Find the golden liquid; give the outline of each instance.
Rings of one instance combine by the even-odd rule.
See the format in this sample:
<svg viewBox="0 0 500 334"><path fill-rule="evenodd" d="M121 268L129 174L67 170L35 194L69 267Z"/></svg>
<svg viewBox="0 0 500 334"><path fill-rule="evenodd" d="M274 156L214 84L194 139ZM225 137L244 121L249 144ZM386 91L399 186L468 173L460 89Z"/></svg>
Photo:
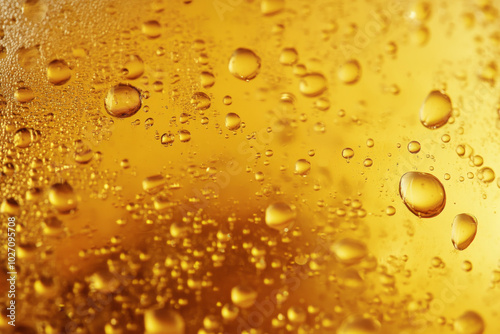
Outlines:
<svg viewBox="0 0 500 334"><path fill-rule="evenodd" d="M2 256L0 295L3 313L7 305L7 218L16 215L17 313L15 329L1 316L0 333L147 333L151 334L256 333L500 333L499 177L500 125L497 60L500 49L499 0L434 1L328 0L156 0L150 1L0 0L0 93Z"/></svg>

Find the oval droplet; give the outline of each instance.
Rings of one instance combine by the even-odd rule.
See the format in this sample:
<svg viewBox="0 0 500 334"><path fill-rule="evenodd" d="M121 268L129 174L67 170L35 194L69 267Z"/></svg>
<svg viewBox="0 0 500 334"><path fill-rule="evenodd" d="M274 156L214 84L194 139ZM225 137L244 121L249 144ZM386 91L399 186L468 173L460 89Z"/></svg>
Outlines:
<svg viewBox="0 0 500 334"><path fill-rule="evenodd" d="M419 217L428 218L436 216L444 209L446 201L446 197L444 188L440 181L434 176L428 173L412 172L408 172L401 177L399 188L400 195L403 201L410 211Z"/></svg>
<svg viewBox="0 0 500 334"><path fill-rule="evenodd" d="M268 206L266 210L265 217L265 221L268 226L272 228L280 231L290 227L294 222L296 217L296 213L288 204L281 202L277 202Z"/></svg>
<svg viewBox="0 0 500 334"><path fill-rule="evenodd" d="M482 318L479 314L473 311L467 311L456 319L454 323L454 328L457 333L462 334L481 334L484 332L485 326L484 320Z"/></svg>
<svg viewBox="0 0 500 334"><path fill-rule="evenodd" d="M147 21L143 23L141 29L143 34L147 37L151 39L157 38L161 35L161 31L162 29L161 25L158 21L152 20L151 21Z"/></svg>
<svg viewBox="0 0 500 334"><path fill-rule="evenodd" d="M114 86L109 90L105 99L105 107L107 112L112 116L119 118L126 118L132 116L137 113L141 106L141 98L140 93L138 89L132 86L125 84L119 84Z"/></svg>
<svg viewBox="0 0 500 334"><path fill-rule="evenodd" d="M25 128L21 128L16 131L14 135L13 142L16 147L21 148L26 148L30 146L32 142L32 133L29 129Z"/></svg>
<svg viewBox="0 0 500 334"><path fill-rule="evenodd" d="M231 300L233 304L240 308L245 309L253 306L256 301L258 295L256 291L248 286L243 285L239 285L231 288Z"/></svg>
<svg viewBox="0 0 500 334"><path fill-rule="evenodd" d="M228 130L234 131L240 128L241 124L241 120L239 115L235 113L228 113L225 118L225 125Z"/></svg>
<svg viewBox="0 0 500 334"><path fill-rule="evenodd" d="M417 141L410 141L408 145L408 151L413 154L420 152L421 146L419 142Z"/></svg>
<svg viewBox="0 0 500 334"><path fill-rule="evenodd" d="M49 201L56 210L60 213L66 214L77 208L77 199L72 187L66 182L63 183L59 183L53 184L50 188L48 196L49 197Z"/></svg>
<svg viewBox="0 0 500 334"><path fill-rule="evenodd" d="M170 334L185 334L185 322L183 318L177 311L166 308L159 309L152 309L144 311L144 326L146 333L144 334L157 334L161 333Z"/></svg>
<svg viewBox="0 0 500 334"><path fill-rule="evenodd" d="M195 110L204 110L208 109L211 105L211 100L209 96L205 93L201 92L197 92L192 95L190 102L194 107Z"/></svg>
<svg viewBox="0 0 500 334"><path fill-rule="evenodd" d="M283 9L285 5L285 0L262 0L261 5L261 10L262 14L267 15L272 15L278 13L283 10Z"/></svg>
<svg viewBox="0 0 500 334"><path fill-rule="evenodd" d="M477 221L475 217L469 214L463 213L456 216L452 224L452 228L451 239L454 246L457 250L464 250L471 244L475 237L477 232Z"/></svg>
<svg viewBox="0 0 500 334"><path fill-rule="evenodd" d="M346 84L352 84L356 83L359 79L361 75L361 66L357 60L352 59L343 64L340 68L338 72L338 76L341 81Z"/></svg>
<svg viewBox="0 0 500 334"><path fill-rule="evenodd" d="M125 77L126 78L130 80L136 79L140 77L144 72L145 68L143 60L138 56L136 55L130 55L125 63L123 69Z"/></svg>
<svg viewBox="0 0 500 334"><path fill-rule="evenodd" d="M304 159L300 159L296 161L295 166L295 174L297 174L303 176L309 174L311 168L311 164L308 160Z"/></svg>
<svg viewBox="0 0 500 334"><path fill-rule="evenodd" d="M357 315L352 315L345 319L340 326L336 334L373 334L378 333L381 326L377 320L365 316Z"/></svg>
<svg viewBox="0 0 500 334"><path fill-rule="evenodd" d="M22 103L27 103L32 101L35 97L35 95L32 89L28 87L19 87L14 93L14 97L17 102Z"/></svg>
<svg viewBox="0 0 500 334"><path fill-rule="evenodd" d="M445 94L437 90L433 90L435 91L431 91L424 101L420 109L420 120L422 124L426 127L430 129L435 129L440 127L446 124L452 113L452 104L450 98Z"/></svg>
<svg viewBox="0 0 500 334"><path fill-rule="evenodd" d="M237 48L233 53L230 58L229 63L229 72L234 76L239 79L247 81L254 79L258 75L261 65L261 60L252 50L244 48Z"/></svg>
<svg viewBox="0 0 500 334"><path fill-rule="evenodd" d="M64 60L56 59L49 63L47 67L47 77L50 83L54 85L62 85L69 81L71 77L71 70L67 64Z"/></svg>
<svg viewBox="0 0 500 334"><path fill-rule="evenodd" d="M349 238L345 238L335 242L331 247L331 251L335 254L336 259L340 262L347 265L351 265L360 262L368 253L366 245L362 242L354 239Z"/></svg>
<svg viewBox="0 0 500 334"><path fill-rule="evenodd" d="M303 77L300 82L299 87L300 92L304 95L308 97L314 97L319 95L323 93L327 88L327 82L325 78L322 74L318 73L312 73Z"/></svg>
<svg viewBox="0 0 500 334"><path fill-rule="evenodd" d="M284 48L281 53L280 56L279 60L281 64L290 66L294 64L298 61L298 54L295 48Z"/></svg>

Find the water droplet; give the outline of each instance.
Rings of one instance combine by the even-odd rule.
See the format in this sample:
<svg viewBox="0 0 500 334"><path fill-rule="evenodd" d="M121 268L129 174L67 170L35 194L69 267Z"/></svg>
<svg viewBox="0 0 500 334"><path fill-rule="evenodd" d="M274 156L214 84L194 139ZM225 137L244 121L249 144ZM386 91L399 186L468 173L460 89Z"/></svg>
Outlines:
<svg viewBox="0 0 500 334"><path fill-rule="evenodd" d="M125 84L119 84L114 86L109 90L105 99L105 107L107 112L112 116L119 118L126 118L132 116L137 113L141 106L141 98L140 93L138 89L132 86Z"/></svg>
<svg viewBox="0 0 500 334"><path fill-rule="evenodd" d="M331 251L335 254L336 259L340 262L347 265L351 265L359 262L367 255L368 251L366 245L361 241L349 238L345 238L335 242L331 247Z"/></svg>
<svg viewBox="0 0 500 334"><path fill-rule="evenodd" d="M160 36L162 31L162 27L160 23L158 21L152 20L151 21L147 21L142 24L142 28L141 29L143 34L149 38L154 39L152 38L156 38Z"/></svg>
<svg viewBox="0 0 500 334"><path fill-rule="evenodd" d="M212 73L204 71L200 75L200 83L203 88L208 88L212 87L215 83L215 77Z"/></svg>
<svg viewBox="0 0 500 334"><path fill-rule="evenodd" d="M284 48L281 53L280 56L279 60L281 64L290 66L295 64L298 60L298 54L295 48Z"/></svg>
<svg viewBox="0 0 500 334"><path fill-rule="evenodd" d="M417 141L410 141L408 145L408 151L413 154L420 152L421 146L419 142Z"/></svg>
<svg viewBox="0 0 500 334"><path fill-rule="evenodd" d="M431 91L424 101L420 109L420 120L422 124L426 127L430 129L435 129L440 127L446 124L452 113L452 104L450 98L445 94L439 91L435 90Z"/></svg>
<svg viewBox="0 0 500 334"><path fill-rule="evenodd" d="M182 142L189 142L191 139L191 133L187 130L184 129L179 131L179 140Z"/></svg>
<svg viewBox="0 0 500 334"><path fill-rule="evenodd" d="M231 105L232 103L232 97L230 96L224 96L223 101L224 105Z"/></svg>
<svg viewBox="0 0 500 334"><path fill-rule="evenodd" d="M444 188L440 181L434 176L428 173L412 172L408 172L401 177L399 188L400 195L403 201L410 211L419 217L428 218L436 216L444 209L446 201L446 197Z"/></svg>
<svg viewBox="0 0 500 334"><path fill-rule="evenodd" d="M482 181L484 183L490 183L494 181L495 177L495 173L492 169L488 167L484 167L478 171L478 179Z"/></svg>
<svg viewBox="0 0 500 334"><path fill-rule="evenodd" d="M194 107L195 110L204 110L208 109L211 105L211 100L209 96L205 93L201 92L197 92L192 95L190 102Z"/></svg>
<svg viewBox="0 0 500 334"><path fill-rule="evenodd" d="M371 148L372 147L374 146L374 140L370 138L368 139L367 139L366 143L367 147Z"/></svg>
<svg viewBox="0 0 500 334"><path fill-rule="evenodd" d="M71 71L67 63L63 60L57 59L50 62L47 67L47 77L50 83L54 85L62 85L69 81L71 77Z"/></svg>
<svg viewBox="0 0 500 334"><path fill-rule="evenodd" d="M261 60L252 50L243 48L237 48L233 53L230 58L228 67L231 74L237 78L242 80L249 81L253 79L258 75L261 65Z"/></svg>
<svg viewBox="0 0 500 334"><path fill-rule="evenodd" d="M464 270L466 272L470 272L472 270L473 266L471 262L467 260L466 260L462 262L462 267L461 265L462 270Z"/></svg>
<svg viewBox="0 0 500 334"><path fill-rule="evenodd" d="M454 323L454 328L457 333L462 334L481 334L484 332L485 326L484 320L482 318L479 314L473 311L467 311L457 318Z"/></svg>
<svg viewBox="0 0 500 334"><path fill-rule="evenodd" d="M337 334L373 334L378 333L381 326L377 320L365 316L357 315L352 315L345 319L342 323L337 332Z"/></svg>
<svg viewBox="0 0 500 334"><path fill-rule="evenodd" d="M346 148L344 149L343 149L342 153L342 157L346 159L351 159L354 155L354 150L350 148Z"/></svg>
<svg viewBox="0 0 500 334"><path fill-rule="evenodd" d="M228 303L223 306L221 310L221 314L224 320L228 321L232 321L236 319L238 317L239 313L239 308L236 306L230 303Z"/></svg>
<svg viewBox="0 0 500 334"><path fill-rule="evenodd" d="M159 192L166 185L167 181L164 176L157 174L159 175L153 175L145 178L142 182L142 184L143 190L150 194L154 194Z"/></svg>
<svg viewBox="0 0 500 334"><path fill-rule="evenodd" d="M63 183L59 183L53 184L50 188L48 196L49 197L49 201L58 212L63 214L68 213L77 208L77 199L73 189L67 182Z"/></svg>
<svg viewBox="0 0 500 334"><path fill-rule="evenodd" d="M307 319L307 314L305 310L301 307L295 306L291 306L287 311L287 317L290 322L296 325L304 323Z"/></svg>
<svg viewBox="0 0 500 334"><path fill-rule="evenodd" d="M451 139L450 135L446 134L444 134L441 138L441 139L444 143L448 143Z"/></svg>
<svg viewBox="0 0 500 334"><path fill-rule="evenodd" d="M369 158L367 158L363 161L363 165L366 167L371 167L373 164L373 160Z"/></svg>
<svg viewBox="0 0 500 334"><path fill-rule="evenodd" d="M475 237L477 230L477 221L475 217L471 215L463 213L456 216L452 224L452 228L451 239L454 246L457 250L464 250L471 244Z"/></svg>
<svg viewBox="0 0 500 334"><path fill-rule="evenodd" d="M139 56L135 55L131 55L127 57L127 60L124 65L123 71L125 78L131 80L139 78L144 72L145 67L143 61Z"/></svg>
<svg viewBox="0 0 500 334"><path fill-rule="evenodd" d="M235 113L228 113L225 118L225 124L226 128L232 131L234 131L240 128L241 124L241 120L239 115Z"/></svg>
<svg viewBox="0 0 500 334"><path fill-rule="evenodd" d="M283 9L285 5L285 0L262 0L261 3L261 10L262 14L267 15L272 15L278 13L283 10Z"/></svg>
<svg viewBox="0 0 500 334"><path fill-rule="evenodd" d="M388 216L392 216L396 213L396 209L392 206L388 206L385 211Z"/></svg>
<svg viewBox="0 0 500 334"><path fill-rule="evenodd" d="M231 300L233 304L240 308L245 309L253 306L256 301L258 295L256 291L248 286L243 285L239 285L231 288Z"/></svg>
<svg viewBox="0 0 500 334"><path fill-rule="evenodd" d="M361 67L358 61L356 60L349 60L340 67L338 72L338 76L341 81L346 84L353 84L357 82L360 78L361 76Z"/></svg>
<svg viewBox="0 0 500 334"><path fill-rule="evenodd" d="M177 311L166 308L159 309L149 309L144 312L144 326L146 333L144 334L156 334L160 333L169 334L185 334L185 322L183 318Z"/></svg>
<svg viewBox="0 0 500 334"><path fill-rule="evenodd" d="M26 148L30 146L32 142L32 133L29 129L25 128L20 128L22 129L19 129L15 132L13 142L16 147L21 148Z"/></svg>
<svg viewBox="0 0 500 334"><path fill-rule="evenodd" d="M308 175L310 171L311 167L311 163L305 159L300 159L296 161L295 166L295 174L297 174L303 176Z"/></svg>
<svg viewBox="0 0 500 334"><path fill-rule="evenodd" d="M327 88L327 82L325 78L322 74L318 73L312 73L304 76L301 80L299 85L299 89L302 94L308 97L314 97L319 95L323 93Z"/></svg>
<svg viewBox="0 0 500 334"><path fill-rule="evenodd" d="M165 145L166 146L171 146L175 140L174 135L169 132L170 133L164 133L161 137L161 144Z"/></svg>
<svg viewBox="0 0 500 334"><path fill-rule="evenodd" d="M14 98L20 103L27 103L32 101L35 97L35 95L31 88L27 87L21 87L16 90L14 94Z"/></svg>
<svg viewBox="0 0 500 334"><path fill-rule="evenodd" d="M266 210L265 217L265 221L267 225L272 228L280 231L286 228L290 228L295 221L296 216L296 212L287 204L282 202L277 202L268 206Z"/></svg>
<svg viewBox="0 0 500 334"><path fill-rule="evenodd" d="M19 215L20 211L20 206L17 201L13 198L8 198L3 200L0 206L0 213L8 214L14 216Z"/></svg>

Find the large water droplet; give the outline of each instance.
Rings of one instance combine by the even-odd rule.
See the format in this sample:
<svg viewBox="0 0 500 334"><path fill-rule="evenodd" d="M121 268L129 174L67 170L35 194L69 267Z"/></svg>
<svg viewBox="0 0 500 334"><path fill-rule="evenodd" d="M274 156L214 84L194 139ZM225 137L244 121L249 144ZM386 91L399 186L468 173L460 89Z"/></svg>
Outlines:
<svg viewBox="0 0 500 334"><path fill-rule="evenodd" d="M481 334L484 332L485 326L484 320L482 318L479 314L473 311L467 311L456 319L454 323L454 328L457 333L462 334Z"/></svg>
<svg viewBox="0 0 500 334"><path fill-rule="evenodd" d="M440 127L446 124L452 113L452 104L450 98L445 94L439 91L435 90L431 91L424 101L420 109L420 120L422 124L426 127L430 129L435 129Z"/></svg>
<svg viewBox="0 0 500 334"><path fill-rule="evenodd" d="M140 93L138 89L132 86L124 84L119 84L109 89L105 101L105 107L107 112L112 116L120 118L126 118L134 115L140 109L141 105L141 98Z"/></svg>
<svg viewBox="0 0 500 334"><path fill-rule="evenodd" d="M296 213L288 204L281 202L277 202L268 206L266 210L265 217L265 221L268 226L272 228L280 231L290 227L290 225L294 223L296 217Z"/></svg>
<svg viewBox="0 0 500 334"><path fill-rule="evenodd" d="M227 129L234 131L240 128L241 122L240 116L238 114L234 113L228 113L225 118L225 125Z"/></svg>
<svg viewBox="0 0 500 334"><path fill-rule="evenodd" d="M202 92L197 92L192 95L190 102L194 107L195 110L204 110L208 109L211 105L211 100L209 96L206 93Z"/></svg>
<svg viewBox="0 0 500 334"><path fill-rule="evenodd" d="M256 291L248 286L243 285L239 285L232 288L231 291L231 299L232 303L238 307L245 309L253 306L256 300L258 295Z"/></svg>
<svg viewBox="0 0 500 334"><path fill-rule="evenodd" d="M272 15L278 13L283 10L283 9L285 5L285 0L262 0L261 5L261 12L265 15Z"/></svg>
<svg viewBox="0 0 500 334"><path fill-rule="evenodd" d="M378 333L381 326L377 320L364 316L356 315L352 315L345 319L342 323L337 332L337 334L371 334Z"/></svg>
<svg viewBox="0 0 500 334"><path fill-rule="evenodd" d="M314 97L319 95L325 91L327 87L327 82L325 78L322 74L318 73L312 73L303 77L300 82L299 87L300 92L304 95L310 97Z"/></svg>
<svg viewBox="0 0 500 334"><path fill-rule="evenodd" d="M334 253L338 261L344 264L348 265L357 263L363 259L367 254L367 249L366 245L362 242L354 239L349 238L345 238L335 242L331 247L332 252Z"/></svg>
<svg viewBox="0 0 500 334"><path fill-rule="evenodd" d="M144 312L144 326L146 333L144 334L185 334L185 322L183 318L177 311L166 308L162 308L160 309L151 309Z"/></svg>
<svg viewBox="0 0 500 334"><path fill-rule="evenodd" d="M296 161L295 166L295 173L299 175L305 176L305 175L309 174L311 168L311 164L308 160L304 159L300 159Z"/></svg>
<svg viewBox="0 0 500 334"><path fill-rule="evenodd" d="M59 183L53 184L50 188L48 196L49 197L49 201L53 206L59 213L68 213L77 208L77 199L72 187L68 183L64 182L65 183Z"/></svg>
<svg viewBox="0 0 500 334"><path fill-rule="evenodd" d="M361 75L361 67L358 61L356 60L349 60L340 67L338 72L338 76L341 81L346 84L352 84L356 83L359 79Z"/></svg>
<svg viewBox="0 0 500 334"><path fill-rule="evenodd" d="M252 50L243 48L237 48L233 53L230 58L229 63L229 70L232 75L239 79L247 81L254 79L258 75L261 65L261 60Z"/></svg>
<svg viewBox="0 0 500 334"><path fill-rule="evenodd" d="M64 60L56 59L49 63L47 67L47 77L50 83L54 85L62 85L69 81L71 77L71 71L69 67Z"/></svg>
<svg viewBox="0 0 500 334"><path fill-rule="evenodd" d="M420 217L427 218L433 217L439 214L444 209L446 201L446 197L444 188L440 181L434 176L428 173L412 172L408 172L401 177L399 188L400 195L408 209L416 215Z"/></svg>
<svg viewBox="0 0 500 334"><path fill-rule="evenodd" d="M467 248L471 244L475 237L477 230L477 221L475 217L465 213L463 213L456 216L452 224L452 228L451 239L454 246L457 250L463 250Z"/></svg>

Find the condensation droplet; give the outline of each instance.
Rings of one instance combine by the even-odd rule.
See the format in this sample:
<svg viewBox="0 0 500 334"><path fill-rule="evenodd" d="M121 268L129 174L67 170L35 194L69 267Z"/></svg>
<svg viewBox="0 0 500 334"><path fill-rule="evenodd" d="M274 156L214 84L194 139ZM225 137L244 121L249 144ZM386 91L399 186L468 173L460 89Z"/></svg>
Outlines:
<svg viewBox="0 0 500 334"><path fill-rule="evenodd" d="M296 212L287 204L282 202L277 202L268 206L265 213L265 221L267 225L272 228L280 231L286 228L290 228L295 221L296 216Z"/></svg>
<svg viewBox="0 0 500 334"><path fill-rule="evenodd" d="M318 73L312 73L304 76L301 80L299 85L299 89L302 94L308 97L314 97L319 95L323 93L327 88L327 82L325 78L322 74Z"/></svg>
<svg viewBox="0 0 500 334"><path fill-rule="evenodd" d="M444 188L440 181L434 176L428 173L412 172L408 172L401 177L399 188L400 195L403 201L410 211L419 217L428 218L436 216L444 209L446 202L446 197Z"/></svg>
<svg viewBox="0 0 500 334"><path fill-rule="evenodd" d="M417 141L410 141L408 145L408 151L413 154L420 152L421 146L419 142Z"/></svg>
<svg viewBox="0 0 500 334"><path fill-rule="evenodd" d="M242 80L249 81L253 79L258 75L261 65L261 60L252 50L243 48L237 48L233 53L230 58L228 67L231 74L237 78Z"/></svg>
<svg viewBox="0 0 500 334"><path fill-rule="evenodd" d="M482 318L479 314L473 311L467 311L459 316L455 321L453 325L456 332L460 334L481 334L484 332L485 326L484 320Z"/></svg>
<svg viewBox="0 0 500 334"><path fill-rule="evenodd" d="M149 38L154 39L152 38L156 38L160 36L162 31L162 27L160 23L158 21L152 20L151 21L147 21L143 23L141 29L143 34Z"/></svg>
<svg viewBox="0 0 500 334"><path fill-rule="evenodd" d="M366 245L361 241L349 238L345 238L335 242L331 247L331 250L334 254L337 260L342 263L347 265L351 265L360 262L368 253Z"/></svg>
<svg viewBox="0 0 500 334"><path fill-rule="evenodd" d="M66 83L70 80L71 76L71 70L65 61L60 59L57 59L50 62L47 67L47 77L50 83L54 85L62 85Z"/></svg>
<svg viewBox="0 0 500 334"><path fill-rule="evenodd" d="M353 84L357 82L360 78L361 76L361 66L358 61L353 59L354 60L350 60L345 63L340 67L338 72L338 76L341 81L346 84Z"/></svg>
<svg viewBox="0 0 500 334"><path fill-rule="evenodd" d="M132 86L125 84L119 84L114 86L109 90L105 99L105 107L107 112L112 116L119 118L126 118L132 116L137 113L141 106L141 97L140 93L138 89Z"/></svg>
<svg viewBox="0 0 500 334"><path fill-rule="evenodd" d="M234 131L240 128L241 124L241 120L239 115L235 113L228 113L225 118L225 125L228 130Z"/></svg>
<svg viewBox="0 0 500 334"><path fill-rule="evenodd" d="M250 307L254 305L256 301L258 295L256 291L248 286L243 285L239 285L231 288L231 300L233 304L240 308L245 309Z"/></svg>
<svg viewBox="0 0 500 334"><path fill-rule="evenodd" d="M282 65L286 65L290 66L295 64L298 60L298 54L295 48L284 48L281 53L280 56L279 60Z"/></svg>
<svg viewBox="0 0 500 334"><path fill-rule="evenodd" d="M296 161L295 166L295 173L298 175L304 176L308 174L309 174L311 167L311 163L305 159L300 159Z"/></svg>
<svg viewBox="0 0 500 334"><path fill-rule="evenodd" d="M469 214L463 213L455 216L452 226L451 239L454 247L458 250L464 250L471 244L475 237L477 232L477 221L475 217Z"/></svg>
<svg viewBox="0 0 500 334"><path fill-rule="evenodd" d="M452 113L452 104L450 98L445 94L439 91L435 90L430 92L424 101L420 109L420 120L422 124L426 127L430 129L435 129L440 127L446 124Z"/></svg>
<svg viewBox="0 0 500 334"><path fill-rule="evenodd" d="M62 183L58 183L54 184L50 187L48 195L49 201L52 205L58 212L63 214L68 213L76 209L77 205L77 199L73 189L67 182Z"/></svg>

